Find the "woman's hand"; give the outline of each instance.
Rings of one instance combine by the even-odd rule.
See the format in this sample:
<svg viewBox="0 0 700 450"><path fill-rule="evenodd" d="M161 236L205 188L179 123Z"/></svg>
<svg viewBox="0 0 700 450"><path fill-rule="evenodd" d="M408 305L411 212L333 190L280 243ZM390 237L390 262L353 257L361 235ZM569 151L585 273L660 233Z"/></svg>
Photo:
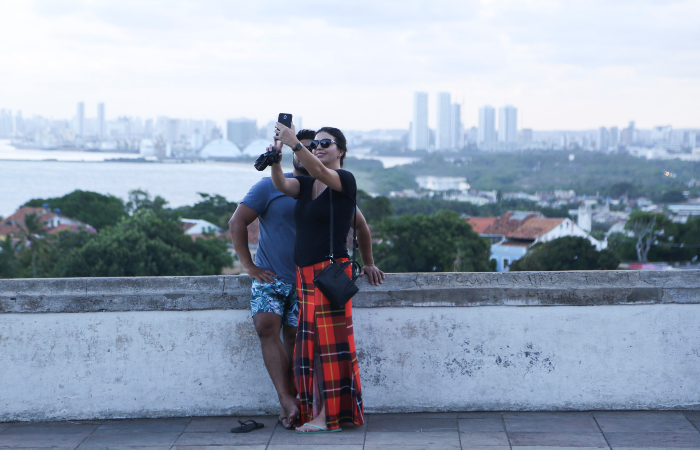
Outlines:
<svg viewBox="0 0 700 450"><path fill-rule="evenodd" d="M274 140L278 140L285 145L289 146L291 148L295 147L299 141L296 137L296 133L294 124L292 122L292 127L290 128L283 124L277 121L276 126L277 132Z"/></svg>
<svg viewBox="0 0 700 450"><path fill-rule="evenodd" d="M385 278L384 272L380 270L373 264L369 264L363 266L361 271L359 275L360 277L366 274L371 285L377 286L382 283Z"/></svg>

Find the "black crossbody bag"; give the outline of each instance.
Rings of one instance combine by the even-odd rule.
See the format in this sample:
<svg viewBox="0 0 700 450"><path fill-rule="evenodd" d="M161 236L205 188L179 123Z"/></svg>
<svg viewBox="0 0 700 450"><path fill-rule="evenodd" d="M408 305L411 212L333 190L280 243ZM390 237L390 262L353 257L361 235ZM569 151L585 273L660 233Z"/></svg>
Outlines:
<svg viewBox="0 0 700 450"><path fill-rule="evenodd" d="M344 309L346 304L359 290L355 283L359 275L360 267L356 260L356 251L357 247L356 232L357 211L356 202L356 195L354 201L353 248L352 260L339 265L335 260L333 254L333 228L334 220L332 196L332 189L329 185L330 209L330 264L313 279L315 285L329 301L333 309ZM345 271L348 265L352 265L352 277L348 277ZM357 272L354 270L357 266Z"/></svg>

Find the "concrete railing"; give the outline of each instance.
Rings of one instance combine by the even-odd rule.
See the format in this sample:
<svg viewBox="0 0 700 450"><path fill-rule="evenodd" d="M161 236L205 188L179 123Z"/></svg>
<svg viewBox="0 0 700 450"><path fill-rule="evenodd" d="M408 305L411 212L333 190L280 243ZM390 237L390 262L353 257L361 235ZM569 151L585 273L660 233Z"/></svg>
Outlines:
<svg viewBox="0 0 700 450"><path fill-rule="evenodd" d="M658 409L700 409L700 271L624 272L390 274L382 287L372 287L361 281L361 293L353 300L355 332L365 406L368 412L499 410ZM244 276L0 280L0 421L23 420L250 414L277 413L276 395L265 370L249 310L250 277Z"/></svg>

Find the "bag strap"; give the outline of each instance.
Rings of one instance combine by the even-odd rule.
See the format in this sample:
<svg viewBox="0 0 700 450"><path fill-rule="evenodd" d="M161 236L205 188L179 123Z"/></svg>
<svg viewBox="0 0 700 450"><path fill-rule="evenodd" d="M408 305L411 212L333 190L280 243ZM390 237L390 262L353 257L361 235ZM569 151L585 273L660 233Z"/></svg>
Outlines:
<svg viewBox="0 0 700 450"><path fill-rule="evenodd" d="M353 247L352 258L352 272L354 277L356 262L356 251L358 247L357 240L356 228L357 218L357 192L353 198L354 202L354 210L353 239L352 243ZM329 189L330 207L330 251L329 255L332 264L334 262L333 251L333 242L334 244L333 235L334 216L333 209L332 188L329 186L326 188Z"/></svg>

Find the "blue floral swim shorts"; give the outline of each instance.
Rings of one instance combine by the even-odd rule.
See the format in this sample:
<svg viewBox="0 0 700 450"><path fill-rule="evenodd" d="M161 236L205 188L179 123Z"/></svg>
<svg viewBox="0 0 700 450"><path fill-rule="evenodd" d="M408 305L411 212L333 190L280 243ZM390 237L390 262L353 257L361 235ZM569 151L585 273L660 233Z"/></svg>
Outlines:
<svg viewBox="0 0 700 450"><path fill-rule="evenodd" d="M298 304L295 286L275 279L272 283L260 283L255 278L252 282L251 297L251 317L262 312L271 312L282 316L282 325L292 326L296 327L298 324Z"/></svg>

